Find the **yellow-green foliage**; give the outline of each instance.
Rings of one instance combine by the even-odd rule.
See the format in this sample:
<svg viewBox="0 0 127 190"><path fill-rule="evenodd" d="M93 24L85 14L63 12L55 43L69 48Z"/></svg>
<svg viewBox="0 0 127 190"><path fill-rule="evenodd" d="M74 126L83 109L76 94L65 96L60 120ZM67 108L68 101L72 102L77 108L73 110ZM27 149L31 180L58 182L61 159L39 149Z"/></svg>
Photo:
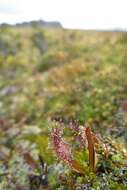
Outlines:
<svg viewBox="0 0 127 190"><path fill-rule="evenodd" d="M50 131L52 124L52 119L57 119L61 118L65 124L72 119L78 119L80 124L89 123L93 126L94 131L102 134L102 136L108 135L117 142L116 136L125 144L127 140L127 123L126 116L121 107L122 104L127 98L127 34L125 33L86 31L58 29L49 29L38 27L0 27L0 139L0 172L4 173L9 164L10 170L14 174L19 167L25 162L19 158L17 151L21 146L32 155L36 161L39 153L49 165L54 173L49 174L49 179L52 179L49 183L53 185L50 189L64 189L64 185L60 187L57 178L61 172L72 176L67 183L70 189L72 181L76 179L76 184L84 183L84 179L74 175L60 164L55 165L54 157L51 151L50 136ZM111 179L109 181L106 173L97 180L93 180L93 189L97 190L101 183L105 183L109 189L124 189L125 183L115 182L112 178L115 174L111 174ZM24 184L28 185L28 181L24 181L23 175L26 176L31 171L28 166L25 171L20 171L15 177L13 183L14 187L10 187L8 181L9 178L4 175L4 180L0 179L1 184L0 189L16 189L15 181L22 175L20 187L24 189ZM113 161L119 161L121 158L119 153L111 157ZM76 157L80 160L81 155L77 152ZM118 176L120 171L116 171ZM38 171L32 169L35 173ZM124 175L123 179L126 181ZM121 149L124 149L122 145Z"/></svg>

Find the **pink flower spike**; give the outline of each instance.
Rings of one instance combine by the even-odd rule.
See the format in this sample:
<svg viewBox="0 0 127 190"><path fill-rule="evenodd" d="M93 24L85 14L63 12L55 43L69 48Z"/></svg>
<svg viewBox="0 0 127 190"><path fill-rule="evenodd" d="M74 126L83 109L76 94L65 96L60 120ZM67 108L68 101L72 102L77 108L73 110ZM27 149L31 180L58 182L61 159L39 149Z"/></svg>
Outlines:
<svg viewBox="0 0 127 190"><path fill-rule="evenodd" d="M69 164L71 162L72 158L71 150L68 144L63 141L61 135L61 130L57 127L58 128L54 128L52 132L52 138L54 147L58 157L62 160L68 163Z"/></svg>

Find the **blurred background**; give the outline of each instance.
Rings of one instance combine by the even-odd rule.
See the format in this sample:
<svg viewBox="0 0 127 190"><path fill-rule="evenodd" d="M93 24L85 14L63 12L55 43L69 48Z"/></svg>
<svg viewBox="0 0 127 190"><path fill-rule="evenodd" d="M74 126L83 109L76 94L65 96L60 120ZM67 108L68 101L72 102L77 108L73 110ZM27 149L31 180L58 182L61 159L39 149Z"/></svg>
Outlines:
<svg viewBox="0 0 127 190"><path fill-rule="evenodd" d="M60 0L48 1L40 0L32 1L0 0L0 100L0 172L10 172L12 177L8 178L4 175L0 180L0 189L17 189L28 189L28 183L27 178L29 173L35 171L38 155L42 156L44 160L49 166L53 167L56 162L50 146L50 136L53 120L62 120L66 126L70 121L77 120L82 125L87 122L91 125L94 131L103 135L108 135L115 140L120 138L125 146L127 139L127 79L126 75L127 71L127 13L126 8L127 2L124 0L106 0L91 0L65 1ZM57 189L56 172L51 174L49 182L51 189Z"/></svg>

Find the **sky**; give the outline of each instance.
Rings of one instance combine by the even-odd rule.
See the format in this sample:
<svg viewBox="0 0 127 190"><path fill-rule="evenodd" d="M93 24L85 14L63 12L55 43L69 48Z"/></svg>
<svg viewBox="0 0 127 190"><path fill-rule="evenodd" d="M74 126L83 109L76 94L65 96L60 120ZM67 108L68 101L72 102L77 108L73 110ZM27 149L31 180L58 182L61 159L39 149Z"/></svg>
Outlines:
<svg viewBox="0 0 127 190"><path fill-rule="evenodd" d="M48 21L60 21L62 25L66 28L83 29L127 29L127 0L0 0L0 23L10 23L8 24L20 23L24 21L38 20L40 19Z"/></svg>

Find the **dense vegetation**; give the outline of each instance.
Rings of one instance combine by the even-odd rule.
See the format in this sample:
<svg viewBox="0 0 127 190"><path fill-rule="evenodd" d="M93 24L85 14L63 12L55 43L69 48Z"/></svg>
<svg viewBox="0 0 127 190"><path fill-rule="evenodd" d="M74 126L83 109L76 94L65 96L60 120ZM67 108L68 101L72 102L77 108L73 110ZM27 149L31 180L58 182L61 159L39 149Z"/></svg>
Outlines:
<svg viewBox="0 0 127 190"><path fill-rule="evenodd" d="M127 34L116 32L98 32L66 30L61 28L53 29L42 28L38 26L18 28L18 27L1 26L0 31L0 190L35 190L39 189L80 190L127 190L127 153L126 149L127 137ZM89 143L93 141L88 138L85 145L85 136L82 140L83 131L88 123L94 133L94 138L99 139L99 144L96 146L97 162L93 164L95 168L91 170L89 156L92 149L89 149ZM64 132L64 136L70 147L63 141L61 135L62 131ZM73 156L76 161L72 164L67 159ZM59 145L62 146L62 156L59 152ZM73 155L68 149L72 146ZM56 134L55 130L63 130Z"/></svg>

